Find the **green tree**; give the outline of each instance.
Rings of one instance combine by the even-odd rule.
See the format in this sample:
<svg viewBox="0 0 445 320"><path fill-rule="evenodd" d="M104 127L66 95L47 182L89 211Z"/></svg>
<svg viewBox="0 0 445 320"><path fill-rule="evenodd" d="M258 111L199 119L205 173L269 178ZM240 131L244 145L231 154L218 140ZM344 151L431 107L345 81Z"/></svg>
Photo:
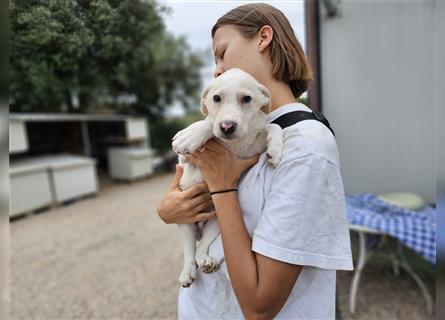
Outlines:
<svg viewBox="0 0 445 320"><path fill-rule="evenodd" d="M162 115L165 106L176 100L180 100L187 109L196 101L197 91L201 86L199 72L203 64L200 53L192 52L184 38L176 38L167 32L161 14L169 10L153 1L120 0L13 0L10 6L11 31L10 42L10 106L12 112L87 112L99 107L113 110L117 112L155 116Z"/></svg>

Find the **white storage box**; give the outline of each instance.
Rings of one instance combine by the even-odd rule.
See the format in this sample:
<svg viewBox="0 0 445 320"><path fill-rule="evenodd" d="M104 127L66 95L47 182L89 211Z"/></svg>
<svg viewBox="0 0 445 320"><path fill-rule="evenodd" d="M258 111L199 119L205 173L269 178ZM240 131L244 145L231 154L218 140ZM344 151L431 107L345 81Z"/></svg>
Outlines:
<svg viewBox="0 0 445 320"><path fill-rule="evenodd" d="M13 203L11 205L11 214L33 210L50 203L59 203L86 195L97 193L97 181L95 164L95 160L90 158L70 155L50 155L46 156L39 156L21 160L11 163L11 198Z"/></svg>
<svg viewBox="0 0 445 320"><path fill-rule="evenodd" d="M110 175L113 179L132 180L149 175L153 173L152 160L152 151L148 149L121 147L115 147L108 150L108 162Z"/></svg>
<svg viewBox="0 0 445 320"><path fill-rule="evenodd" d="M132 119L127 119L125 122L126 136L128 140L147 140L148 136L148 132L147 123L145 119L143 118L130 118Z"/></svg>
<svg viewBox="0 0 445 320"><path fill-rule="evenodd" d="M51 176L54 187L55 202L61 202L73 199L82 196L97 193L97 189L96 163L94 159L76 156L60 156L56 159L52 159L50 167L51 171Z"/></svg>
<svg viewBox="0 0 445 320"><path fill-rule="evenodd" d="M9 215L14 216L41 208L53 204L52 195L48 169L44 165L37 163L36 164L23 162L25 163L11 163L10 170L10 210Z"/></svg>
<svg viewBox="0 0 445 320"><path fill-rule="evenodd" d="M24 122L19 120L10 119L9 124L9 152L14 153L23 152L27 151L29 147L28 145L28 141L26 129L26 126Z"/></svg>

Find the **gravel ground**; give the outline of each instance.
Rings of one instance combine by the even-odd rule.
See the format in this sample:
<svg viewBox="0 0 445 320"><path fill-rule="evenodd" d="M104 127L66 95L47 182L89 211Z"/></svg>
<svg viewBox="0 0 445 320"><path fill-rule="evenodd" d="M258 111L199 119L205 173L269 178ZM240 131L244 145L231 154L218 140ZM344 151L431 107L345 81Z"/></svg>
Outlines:
<svg viewBox="0 0 445 320"><path fill-rule="evenodd" d="M97 196L11 221L12 265L12 302L11 319L176 319L177 292L179 287L176 280L181 268L182 252L176 226L164 224L158 217L155 211L156 206L170 182L172 175L163 175L130 184L114 184L103 187ZM413 282L405 276L394 277L389 270L371 267L365 270L359 290L357 314L352 317L347 310L347 295L352 277L351 272L339 272L337 281L341 315L345 319L427 319L423 298ZM430 292L434 289L434 283L429 283Z"/></svg>
<svg viewBox="0 0 445 320"><path fill-rule="evenodd" d="M176 280L180 271L182 254L176 226L164 224L158 217L155 211L156 206L169 183L171 176L167 175L129 184L117 184L105 188L95 197L81 200L68 205L16 220L11 223L12 241L12 270L13 274L12 291L12 319L132 319L175 318L178 286Z"/></svg>
<svg viewBox="0 0 445 320"><path fill-rule="evenodd" d="M402 271L399 277L395 276L391 268L372 265L367 265L362 274L357 295L356 314L349 314L349 291L352 280L353 274L350 272L341 271L337 272L337 294L339 301L340 313L343 320L377 320L395 319L408 320L435 319L434 315L429 317L427 314L425 300L420 290L411 277ZM430 274L418 273L424 280L431 294L435 294L435 278ZM433 300L433 309L435 306L435 300Z"/></svg>

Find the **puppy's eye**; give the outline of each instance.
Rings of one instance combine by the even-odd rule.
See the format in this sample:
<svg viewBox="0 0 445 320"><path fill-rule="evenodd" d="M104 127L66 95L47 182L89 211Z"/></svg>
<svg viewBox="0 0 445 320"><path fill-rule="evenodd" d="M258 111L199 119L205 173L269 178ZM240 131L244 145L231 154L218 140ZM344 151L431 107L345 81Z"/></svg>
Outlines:
<svg viewBox="0 0 445 320"><path fill-rule="evenodd" d="M213 96L213 100L215 103L219 103L221 101L221 97L219 95L215 95Z"/></svg>
<svg viewBox="0 0 445 320"><path fill-rule="evenodd" d="M249 103L251 100L252 99L251 96L243 96L241 100L243 104L244 103Z"/></svg>

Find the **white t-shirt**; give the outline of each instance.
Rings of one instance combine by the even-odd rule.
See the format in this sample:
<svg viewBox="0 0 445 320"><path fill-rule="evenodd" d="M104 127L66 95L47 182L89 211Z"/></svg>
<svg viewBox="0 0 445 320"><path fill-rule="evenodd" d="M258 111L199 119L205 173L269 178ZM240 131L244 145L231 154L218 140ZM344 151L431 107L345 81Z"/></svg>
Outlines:
<svg viewBox="0 0 445 320"><path fill-rule="evenodd" d="M238 187L238 197L247 229L252 239L252 250L265 256L281 261L304 266L285 304L275 319L335 319L335 294L336 270L353 270L342 178L340 172L338 151L334 137L326 126L315 120L305 120L284 129L284 149L282 159L277 168L272 168L267 162L267 156L264 152L257 163L241 177ZM195 282L188 288L180 288L178 303L178 319L243 319L242 313L232 289L225 262L218 271L207 275L199 271ZM301 103L286 104L266 115L269 122L288 112L299 110L312 111ZM210 247L210 255L216 257L224 255L220 235Z"/></svg>

